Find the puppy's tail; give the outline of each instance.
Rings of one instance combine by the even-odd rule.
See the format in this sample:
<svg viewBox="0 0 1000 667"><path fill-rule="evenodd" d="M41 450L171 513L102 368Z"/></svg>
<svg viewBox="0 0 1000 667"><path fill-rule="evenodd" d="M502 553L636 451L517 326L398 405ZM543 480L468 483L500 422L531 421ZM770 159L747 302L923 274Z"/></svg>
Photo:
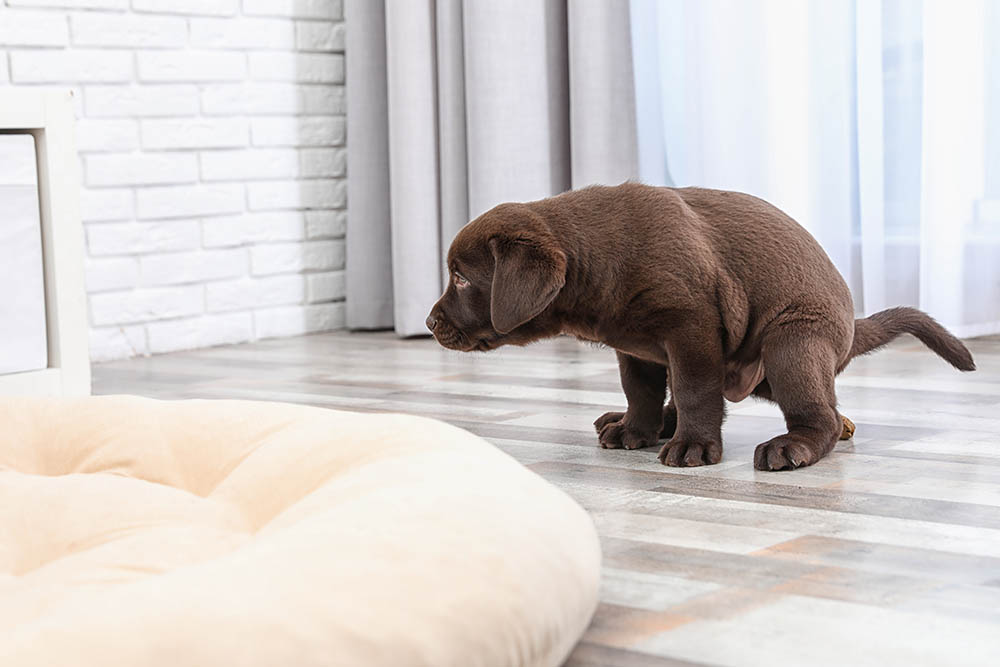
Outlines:
<svg viewBox="0 0 1000 667"><path fill-rule="evenodd" d="M855 320L855 332L850 354L851 358L877 350L903 333L909 333L915 336L934 352L956 368L963 371L974 371L975 366L972 356L963 343L927 314L917 309L908 307L896 307L876 313L867 318Z"/></svg>

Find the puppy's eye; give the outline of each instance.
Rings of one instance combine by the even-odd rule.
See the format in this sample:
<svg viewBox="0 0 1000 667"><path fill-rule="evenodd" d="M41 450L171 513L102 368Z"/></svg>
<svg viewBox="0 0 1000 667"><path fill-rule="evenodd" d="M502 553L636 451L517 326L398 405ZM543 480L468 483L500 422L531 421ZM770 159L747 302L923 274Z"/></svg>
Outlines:
<svg viewBox="0 0 1000 667"><path fill-rule="evenodd" d="M456 286L460 288L466 287L469 285L469 281L465 277L455 271L453 274L453 281Z"/></svg>

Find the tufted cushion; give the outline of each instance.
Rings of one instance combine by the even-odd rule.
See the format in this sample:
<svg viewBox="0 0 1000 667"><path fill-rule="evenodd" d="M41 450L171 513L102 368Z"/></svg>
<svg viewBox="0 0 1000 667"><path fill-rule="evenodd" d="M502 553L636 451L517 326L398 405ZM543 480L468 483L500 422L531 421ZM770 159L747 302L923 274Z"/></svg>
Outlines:
<svg viewBox="0 0 1000 667"><path fill-rule="evenodd" d="M557 665L583 631L596 605L600 554L590 517L571 499L481 439L438 421L399 415L365 415L281 404L226 401L161 402L129 396L68 400L4 400L0 407L0 664L20 666L337 665Z"/></svg>

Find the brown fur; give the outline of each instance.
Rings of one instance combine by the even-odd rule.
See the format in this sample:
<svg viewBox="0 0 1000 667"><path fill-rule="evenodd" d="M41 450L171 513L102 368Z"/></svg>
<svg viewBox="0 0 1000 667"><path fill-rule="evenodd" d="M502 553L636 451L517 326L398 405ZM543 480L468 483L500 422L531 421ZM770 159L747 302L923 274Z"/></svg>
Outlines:
<svg viewBox="0 0 1000 667"><path fill-rule="evenodd" d="M845 283L817 242L791 218L764 201L745 194L694 188L663 188L627 183L614 187L591 187L535 202L501 204L470 223L454 239L447 258L452 281L429 315L428 325L441 345L458 350L488 350L506 344L523 344L564 333L615 348L628 407L624 413L606 413L595 422L602 447L643 448L669 437L658 458L667 465L694 466L721 461L724 399L740 400L749 394L776 402L784 413L788 432L758 445L754 459L757 469L778 470L810 465L827 454L850 424L837 413L833 379L853 357L874 350L902 333L912 333L959 370L975 369L967 348L927 315L913 308L895 308L855 321L851 295Z"/></svg>

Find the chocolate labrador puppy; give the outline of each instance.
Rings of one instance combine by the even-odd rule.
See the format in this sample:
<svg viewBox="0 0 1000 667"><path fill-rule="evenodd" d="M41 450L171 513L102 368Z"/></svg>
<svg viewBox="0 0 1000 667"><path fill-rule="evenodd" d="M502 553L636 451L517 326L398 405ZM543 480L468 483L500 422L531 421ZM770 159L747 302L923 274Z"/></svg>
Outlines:
<svg viewBox="0 0 1000 667"><path fill-rule="evenodd" d="M724 400L739 401L751 395L778 403L789 431L757 446L753 464L760 470L792 469L813 464L831 451L841 434L849 438L854 426L838 414L833 380L854 357L877 349L903 333L910 333L959 370L974 371L973 359L964 345L930 317L914 308L892 308L855 321L851 295L841 276L813 237L782 211L751 195L706 189L653 187L629 182L615 187L595 186L534 202L501 204L468 224L456 236L447 255L450 283L426 320L439 344L459 351L488 350L507 344L520 345L564 333L616 349L627 410L604 414L595 423L602 447L632 449L650 446L667 437L658 459L670 466L697 466L721 461Z"/></svg>

